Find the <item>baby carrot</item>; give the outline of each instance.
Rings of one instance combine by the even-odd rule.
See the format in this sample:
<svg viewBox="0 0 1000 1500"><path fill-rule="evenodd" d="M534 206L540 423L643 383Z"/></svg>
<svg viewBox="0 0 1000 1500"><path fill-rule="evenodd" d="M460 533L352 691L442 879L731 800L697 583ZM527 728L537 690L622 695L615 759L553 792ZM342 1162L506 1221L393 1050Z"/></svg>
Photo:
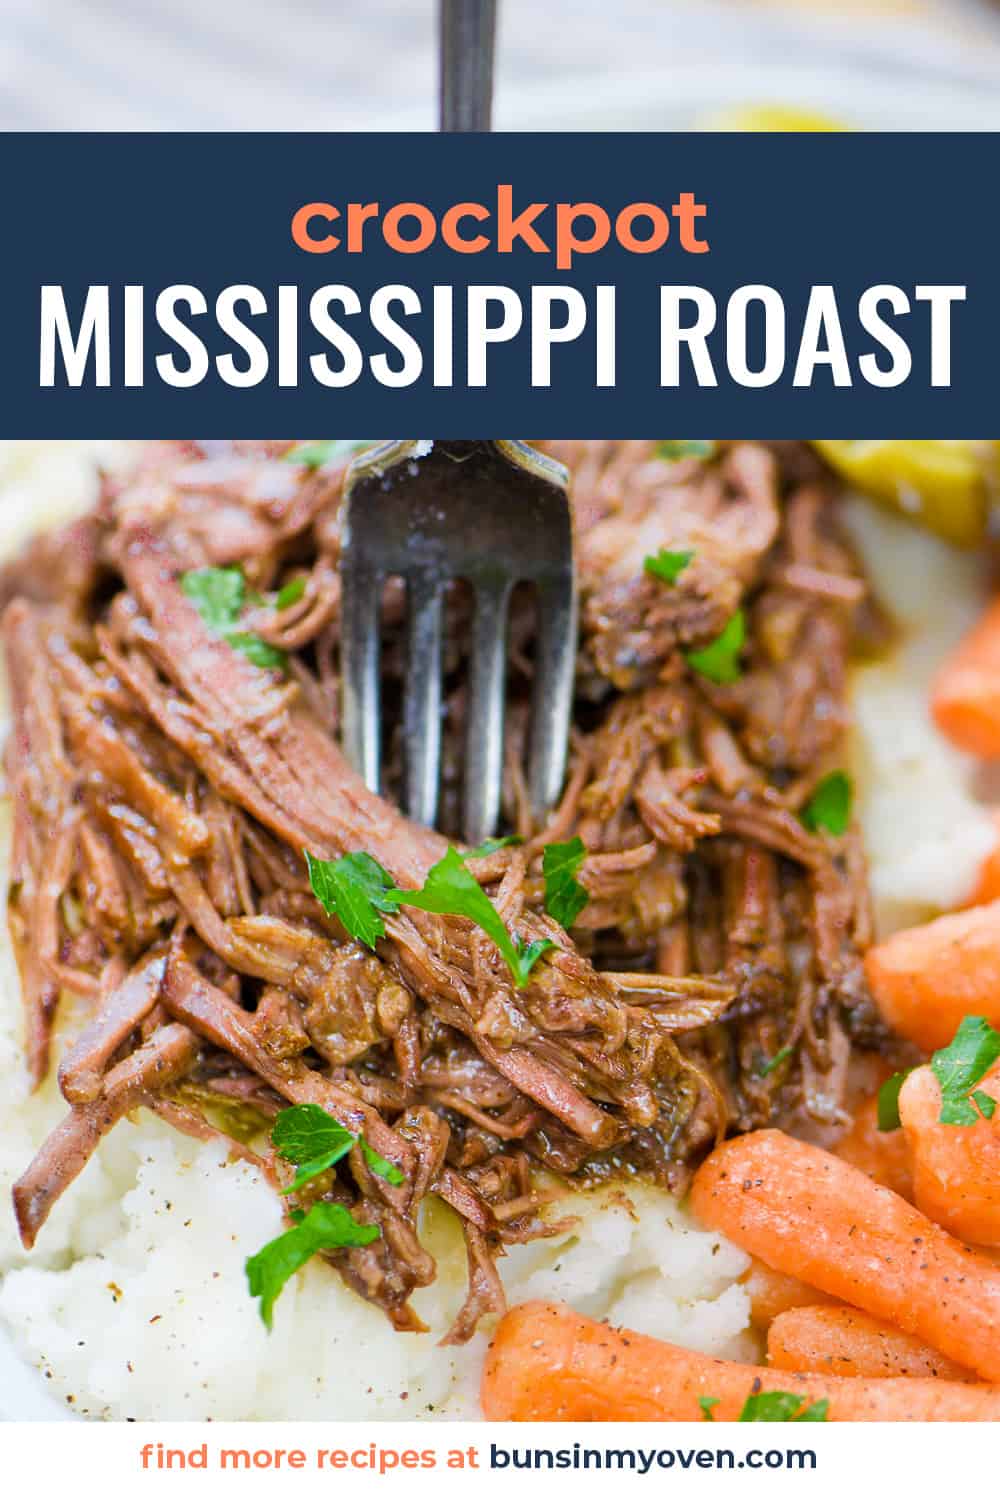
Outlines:
<svg viewBox="0 0 1000 1500"><path fill-rule="evenodd" d="M698 1218L778 1270L791 1274L922 1339L987 1380L1000 1382L1000 1269L983 1255L968 1249L904 1200L832 1154L774 1130L762 1130L724 1143L709 1156L695 1176L690 1202Z"/></svg>
<svg viewBox="0 0 1000 1500"><path fill-rule="evenodd" d="M833 1147L834 1154L864 1172L877 1183L912 1202L913 1188L906 1142L899 1131L883 1132L878 1129L878 1096L874 1096L857 1109L852 1127Z"/></svg>
<svg viewBox="0 0 1000 1500"><path fill-rule="evenodd" d="M826 1295L796 1278L776 1271L755 1257L749 1269L740 1279L750 1298L752 1324L765 1330L775 1318L788 1310L830 1302Z"/></svg>
<svg viewBox="0 0 1000 1500"><path fill-rule="evenodd" d="M1000 1026L1000 901L945 915L921 926L901 931L867 951L865 969L870 988L886 1021L899 1033L927 1051L948 1045L965 1015L983 1015L993 1026Z"/></svg>
<svg viewBox="0 0 1000 1500"><path fill-rule="evenodd" d="M933 685L931 696L931 712L938 726L958 747L982 757L1000 756L1000 599L996 599L985 611L977 623L943 664Z"/></svg>
<svg viewBox="0 0 1000 1500"><path fill-rule="evenodd" d="M481 1387L481 1403L486 1419L516 1421L698 1421L705 1415L700 1400L710 1403L714 1420L738 1420L749 1395L780 1390L802 1397L803 1407L827 1400L829 1421L996 1421L1000 1416L1000 1388L915 1378L861 1379L771 1370L710 1357L583 1317L567 1306L535 1302L512 1308L501 1321L486 1358Z"/></svg>
<svg viewBox="0 0 1000 1500"><path fill-rule="evenodd" d="M966 1382L976 1380L970 1372L915 1337L854 1308L838 1306L802 1306L780 1314L770 1325L767 1343L768 1366L773 1370L811 1371L845 1377L924 1377Z"/></svg>
<svg viewBox="0 0 1000 1500"><path fill-rule="evenodd" d="M1000 1247L1000 1109L989 1119L980 1117L973 1125L941 1124L941 1087L930 1066L922 1066L909 1075L899 1095L899 1113L905 1139L911 1157L916 1205L929 1217L962 1240L989 1247ZM978 1083L977 1090L1000 1102L1000 1062Z"/></svg>

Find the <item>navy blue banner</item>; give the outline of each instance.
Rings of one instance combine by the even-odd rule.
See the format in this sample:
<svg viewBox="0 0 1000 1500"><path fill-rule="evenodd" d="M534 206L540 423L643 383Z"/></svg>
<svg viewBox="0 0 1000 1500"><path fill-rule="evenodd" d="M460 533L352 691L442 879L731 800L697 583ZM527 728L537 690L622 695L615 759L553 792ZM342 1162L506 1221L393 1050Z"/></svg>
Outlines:
<svg viewBox="0 0 1000 1500"><path fill-rule="evenodd" d="M767 438L811 435L980 437L996 431L1000 295L996 250L1000 228L993 135L272 135L15 135L3 137L7 229L3 241L0 436L123 437L545 433L550 436L652 437L673 433Z"/></svg>

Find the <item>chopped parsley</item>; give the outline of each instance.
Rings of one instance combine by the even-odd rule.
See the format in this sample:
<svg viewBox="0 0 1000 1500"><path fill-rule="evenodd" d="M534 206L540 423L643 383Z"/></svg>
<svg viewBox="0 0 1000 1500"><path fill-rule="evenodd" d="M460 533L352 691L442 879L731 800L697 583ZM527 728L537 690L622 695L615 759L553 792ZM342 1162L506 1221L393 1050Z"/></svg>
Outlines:
<svg viewBox="0 0 1000 1500"><path fill-rule="evenodd" d="M765 1392L748 1395L738 1421L743 1422L793 1421L818 1422L827 1420L829 1401L824 1398L800 1410L805 1400L801 1395L779 1391Z"/></svg>
<svg viewBox="0 0 1000 1500"><path fill-rule="evenodd" d="M643 565L645 572L672 586L695 557L694 550L678 550L674 551L661 547L656 554L646 555Z"/></svg>
<svg viewBox="0 0 1000 1500"><path fill-rule="evenodd" d="M835 770L821 779L801 814L801 820L809 830L815 832L822 829L837 837L843 835L849 827L852 807L852 785L850 777L843 770Z"/></svg>
<svg viewBox="0 0 1000 1500"><path fill-rule="evenodd" d="M714 456L717 446L716 442L709 440L661 440L656 443L655 453L658 458L674 461L685 458L694 457L708 459Z"/></svg>
<svg viewBox="0 0 1000 1500"><path fill-rule="evenodd" d="M385 928L380 913L398 911L398 903L394 897L392 878L372 856L362 852L351 853L332 861L317 858L304 851L312 890L328 915L337 917L350 935L373 949L377 939L384 936Z"/></svg>
<svg viewBox="0 0 1000 1500"><path fill-rule="evenodd" d="M829 1400L821 1399L801 1410L805 1398L800 1395L779 1391L766 1392L762 1391L748 1396L738 1418L738 1422L795 1421L819 1422L827 1420ZM697 1399L703 1415L703 1420L714 1421L713 1408L719 1404L721 1398L701 1396Z"/></svg>
<svg viewBox="0 0 1000 1500"><path fill-rule="evenodd" d="M930 1064L941 1089L940 1123L963 1126L975 1124L980 1117L992 1118L996 1102L975 1087L1000 1056L1000 1034L982 1016L965 1016L949 1046L934 1053ZM983 1099L988 1100L988 1107L983 1106Z"/></svg>
<svg viewBox="0 0 1000 1500"><path fill-rule="evenodd" d="M763 1078L768 1076L782 1065L794 1052L793 1044L783 1046L773 1057L762 1062L758 1069L758 1076Z"/></svg>
<svg viewBox="0 0 1000 1500"><path fill-rule="evenodd" d="M746 639L746 626L744 612L738 609L732 616L718 637L700 650L686 652L686 661L698 673L714 683L725 684L738 680L741 674L739 658Z"/></svg>
<svg viewBox="0 0 1000 1500"><path fill-rule="evenodd" d="M246 583L242 571L236 566L202 568L188 571L181 578L181 590L194 605L207 628L226 641L255 665L271 669L282 669L286 661L285 653L271 645L255 634L239 629L239 620L247 599Z"/></svg>
<svg viewBox="0 0 1000 1500"><path fill-rule="evenodd" d="M409 906L438 914L463 916L474 922L490 937L502 955L518 988L523 988L534 965L544 952L556 945L548 938L526 943L509 932L492 902L466 867L464 854L450 846L443 858L430 869L423 887L416 891L394 886L388 873L369 854L353 853L329 862L305 853L312 890L329 915L338 917L350 935L372 948L385 931L380 913L397 911L400 906Z"/></svg>
<svg viewBox="0 0 1000 1500"><path fill-rule="evenodd" d="M268 1331L273 1327L273 1306L289 1279L318 1252L369 1245L381 1235L377 1225L359 1223L343 1204L322 1201L315 1204L304 1214L297 1210L292 1213L293 1227L269 1242L244 1263L250 1294L260 1298L260 1315Z"/></svg>
<svg viewBox="0 0 1000 1500"><path fill-rule="evenodd" d="M272 1127L271 1140L278 1154L299 1168L290 1187L284 1190L286 1194L296 1192L307 1183L339 1162L356 1144L360 1144L362 1152L371 1170L397 1187L405 1181L401 1169L374 1151L363 1138L344 1127L318 1105L307 1103L281 1110Z"/></svg>
<svg viewBox="0 0 1000 1500"><path fill-rule="evenodd" d="M889 1132L900 1128L901 1124L898 1101L901 1089L911 1070L904 1070L895 1073L883 1083L879 1090L877 1098L877 1123L880 1132Z"/></svg>
<svg viewBox="0 0 1000 1500"><path fill-rule="evenodd" d="M375 440L325 440L297 444L282 456L285 461L299 465L311 470L315 470L326 467L338 459L351 455L372 445Z"/></svg>
<svg viewBox="0 0 1000 1500"><path fill-rule="evenodd" d="M275 609L280 611L288 608L302 599L306 591L306 579L301 575L287 582L276 595L275 602Z"/></svg>
<svg viewBox="0 0 1000 1500"><path fill-rule="evenodd" d="M549 939L539 939L527 944L517 937L512 937L492 902L466 867L462 855L450 846L444 857L429 870L425 884L420 891L394 889L391 894L400 904L443 915L459 915L470 919L490 937L504 958L518 988L523 988L534 965L544 952L556 945Z"/></svg>
<svg viewBox="0 0 1000 1500"><path fill-rule="evenodd" d="M941 1090L941 1103L938 1122L946 1125L967 1126L976 1124L980 1118L992 1119L996 1111L996 1100L976 1086L1000 1057L1000 1033L982 1016L965 1016L961 1022L951 1043L933 1054L930 1064ZM877 1106L879 1131L889 1131L900 1128L901 1123L898 1105L899 1093L911 1069L893 1074L880 1088Z"/></svg>
<svg viewBox="0 0 1000 1500"><path fill-rule="evenodd" d="M554 843L544 847L542 859L545 890L545 906L548 913L566 929L570 928L589 901L588 893L575 877L586 855L585 846L580 836L565 843Z"/></svg>

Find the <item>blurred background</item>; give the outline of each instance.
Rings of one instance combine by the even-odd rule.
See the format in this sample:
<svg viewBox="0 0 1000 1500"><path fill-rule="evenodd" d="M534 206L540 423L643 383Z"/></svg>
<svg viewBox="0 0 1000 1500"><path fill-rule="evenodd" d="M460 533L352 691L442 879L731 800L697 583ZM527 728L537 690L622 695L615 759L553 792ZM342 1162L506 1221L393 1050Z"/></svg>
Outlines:
<svg viewBox="0 0 1000 1500"><path fill-rule="evenodd" d="M877 129L1000 129L1000 0L661 0L501 0L495 124L502 129L679 129L739 125L724 112L741 106L777 106L826 114L850 126ZM0 7L0 128L7 130L313 130L432 129L435 125L435 0L52 0L2 0Z"/></svg>

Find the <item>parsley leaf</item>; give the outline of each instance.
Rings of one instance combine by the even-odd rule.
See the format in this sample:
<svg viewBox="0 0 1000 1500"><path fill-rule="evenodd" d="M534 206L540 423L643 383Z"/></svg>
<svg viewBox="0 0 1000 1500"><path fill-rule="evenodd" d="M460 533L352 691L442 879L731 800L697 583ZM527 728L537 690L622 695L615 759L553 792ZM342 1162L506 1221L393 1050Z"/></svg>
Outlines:
<svg viewBox="0 0 1000 1500"><path fill-rule="evenodd" d="M519 939L512 938L492 902L466 867L463 857L455 847L449 847L444 857L429 870L425 884L421 890L415 891L394 888L387 894L400 904L443 915L458 915L468 917L491 938L505 960L518 988L523 988L532 968L542 953L556 945L549 939L537 940L525 946Z"/></svg>
<svg viewBox="0 0 1000 1500"><path fill-rule="evenodd" d="M661 440L656 443L655 453L657 457L669 460L676 460L689 457L710 458L714 455L717 445L714 441L698 440Z"/></svg>
<svg viewBox="0 0 1000 1500"><path fill-rule="evenodd" d="M741 674L739 658L746 638L746 628L744 612L740 609L733 614L718 637L702 649L686 652L686 661L697 672L716 684L726 684L738 680Z"/></svg>
<svg viewBox="0 0 1000 1500"><path fill-rule="evenodd" d="M307 1103L289 1107L279 1113L272 1128L271 1139L278 1154L299 1167L291 1186L283 1191L287 1194L292 1193L345 1157L355 1144L360 1144L363 1155L372 1171L397 1186L403 1183L404 1175L396 1165L388 1161L373 1149L362 1136L357 1135L339 1123L319 1105Z"/></svg>
<svg viewBox="0 0 1000 1500"><path fill-rule="evenodd" d="M181 590L194 605L206 626L216 634L224 634L231 629L237 621L245 601L245 581L242 571L237 567L207 567L188 571L181 577Z"/></svg>
<svg viewBox="0 0 1000 1500"><path fill-rule="evenodd" d="M286 1195L297 1191L312 1179L329 1169L349 1153L358 1138L354 1134L331 1117L317 1104L302 1104L285 1109L276 1117L270 1138L280 1156L299 1167L291 1186L283 1190Z"/></svg>
<svg viewBox="0 0 1000 1500"><path fill-rule="evenodd" d="M318 1202L306 1214L296 1217L295 1226L269 1242L244 1263L250 1294L260 1298L260 1315L268 1330L272 1329L274 1304L288 1280L318 1252L368 1245L380 1236L379 1226L359 1223L341 1203Z"/></svg>
<svg viewBox="0 0 1000 1500"><path fill-rule="evenodd" d="M275 609L280 611L288 608L302 599L305 593L307 584L305 577L300 575L286 583L280 590L275 599Z"/></svg>
<svg viewBox="0 0 1000 1500"><path fill-rule="evenodd" d="M181 578L181 591L191 600L208 629L225 640L255 665L271 669L282 669L287 661L285 653L269 644L255 634L238 629L239 618L247 600L245 578L238 567L210 567L187 571Z"/></svg>
<svg viewBox="0 0 1000 1500"><path fill-rule="evenodd" d="M384 935L385 929L380 913L398 911L391 877L373 857L363 852L350 853L332 861L317 858L305 851L311 888L328 915L337 917L351 936L374 949L376 940Z"/></svg>
<svg viewBox="0 0 1000 1500"><path fill-rule="evenodd" d="M979 1089L973 1091L971 1098L975 1102L984 1118L988 1120L992 1119L996 1109L997 1103L996 1099Z"/></svg>
<svg viewBox="0 0 1000 1500"><path fill-rule="evenodd" d="M656 554L646 555L643 565L645 572L669 584L674 584L696 555L693 550L682 550L672 551L661 547Z"/></svg>
<svg viewBox="0 0 1000 1500"><path fill-rule="evenodd" d="M904 1070L895 1073L883 1083L879 1090L877 1101L877 1123L880 1132L891 1132L901 1127L898 1103L900 1091L911 1070Z"/></svg>
<svg viewBox="0 0 1000 1500"><path fill-rule="evenodd" d="M540 939L528 944L509 934L500 914L464 863L469 857L450 845L444 857L429 870L424 886L418 891L394 887L388 873L367 853L352 853L330 862L305 852L311 887L328 914L337 916L350 935L372 948L385 931L380 912L396 912L400 906L409 906L438 914L466 916L482 929L496 945L507 964L518 988L523 988L534 965L543 953L556 945L549 939Z"/></svg>
<svg viewBox="0 0 1000 1500"><path fill-rule="evenodd" d="M310 470L315 470L325 467L338 459L352 454L372 445L375 440L327 440L322 441L299 443L283 455L285 461L305 467Z"/></svg>
<svg viewBox="0 0 1000 1500"><path fill-rule="evenodd" d="M968 1096L1000 1056L1000 1034L982 1016L965 1016L949 1046L934 1053L930 1064L941 1088L940 1123L965 1126L975 1124L980 1117ZM992 1117L993 1109L983 1112L987 1118ZM989 1098L981 1090L976 1093Z"/></svg>
<svg viewBox="0 0 1000 1500"><path fill-rule="evenodd" d="M367 1141L363 1136L359 1136L358 1141L365 1160L371 1171L396 1186L402 1185L405 1180L404 1175L400 1168L379 1154Z"/></svg>
<svg viewBox="0 0 1000 1500"><path fill-rule="evenodd" d="M248 632L228 632L225 637L233 648L239 651L256 666L274 669L283 669L287 660L285 652L271 645L258 636Z"/></svg>
<svg viewBox="0 0 1000 1500"><path fill-rule="evenodd" d="M836 836L844 835L850 823L852 803L852 785L850 777L843 771L837 770L825 776L817 785L809 801L802 810L801 820L809 830L814 832L823 829Z"/></svg>
<svg viewBox="0 0 1000 1500"><path fill-rule="evenodd" d="M715 1420L712 1412L714 1407L718 1405L721 1398L709 1396L698 1396L698 1403L703 1415L703 1420L711 1422Z"/></svg>
<svg viewBox="0 0 1000 1500"><path fill-rule="evenodd" d="M585 857L586 849L581 837L577 836L565 843L554 843L544 847L542 861L545 886L545 906L548 913L566 929L570 928L589 901L588 892L574 877Z"/></svg>
<svg viewBox="0 0 1000 1500"><path fill-rule="evenodd" d="M773 1057L761 1063L758 1069L758 1076L762 1078L768 1076L773 1072L788 1058L794 1053L794 1047L790 1044L782 1047Z"/></svg>
<svg viewBox="0 0 1000 1500"><path fill-rule="evenodd" d="M804 1400L801 1395L779 1391L767 1392L762 1391L747 1397L739 1418L739 1422L794 1421L818 1422L827 1420L829 1400L820 1400L800 1411Z"/></svg>

